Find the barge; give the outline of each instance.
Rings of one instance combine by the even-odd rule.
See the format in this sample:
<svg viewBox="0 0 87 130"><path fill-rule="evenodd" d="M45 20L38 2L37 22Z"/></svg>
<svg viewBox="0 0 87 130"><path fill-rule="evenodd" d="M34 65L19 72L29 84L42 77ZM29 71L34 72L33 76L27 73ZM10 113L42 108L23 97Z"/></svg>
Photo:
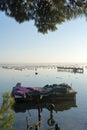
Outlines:
<svg viewBox="0 0 87 130"><path fill-rule="evenodd" d="M65 101L70 100L68 101L76 99L76 93L78 93L74 90L73 90L71 86L65 83L58 84L46 85L43 87L27 87L21 86L21 83L17 83L15 87L13 87L11 94L13 98L14 96L15 102L21 103L24 102L28 102L32 101L37 102L43 101L42 102L46 101L47 103L48 99L50 101Z"/></svg>

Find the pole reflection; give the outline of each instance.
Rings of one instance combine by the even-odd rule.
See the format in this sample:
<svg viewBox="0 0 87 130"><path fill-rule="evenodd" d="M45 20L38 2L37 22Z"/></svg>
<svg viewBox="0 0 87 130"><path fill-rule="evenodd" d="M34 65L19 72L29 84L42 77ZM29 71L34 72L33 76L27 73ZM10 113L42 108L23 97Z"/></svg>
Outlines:
<svg viewBox="0 0 87 130"><path fill-rule="evenodd" d="M50 112L50 116L47 120L47 124L45 124L49 126L49 130L53 128L53 130L61 130L61 129L58 123L58 120L55 120L54 117L54 112L58 113L56 112L61 111L68 110L73 107L77 107L76 104L76 100L68 101L61 101L59 102L55 101L53 102L52 100L52 102L48 100L49 101L43 102L36 102L20 103L16 103L13 105L13 109L16 113L21 112L25 113L25 112L33 109L37 110L37 118L38 120L32 125L29 120L30 120L28 116L26 118L27 126L27 130L29 130L33 129L37 130L41 129L41 127L43 123L44 120L41 119L43 118L42 115L43 111L44 113L43 109L48 110L48 114L47 112L48 115ZM32 116L32 113L31 114Z"/></svg>

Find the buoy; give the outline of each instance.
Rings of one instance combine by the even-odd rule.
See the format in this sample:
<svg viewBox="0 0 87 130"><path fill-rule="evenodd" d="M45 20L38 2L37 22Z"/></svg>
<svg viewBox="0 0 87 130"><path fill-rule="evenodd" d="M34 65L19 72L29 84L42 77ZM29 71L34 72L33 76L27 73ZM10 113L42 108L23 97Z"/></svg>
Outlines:
<svg viewBox="0 0 87 130"><path fill-rule="evenodd" d="M36 75L39 73L35 72L35 76Z"/></svg>

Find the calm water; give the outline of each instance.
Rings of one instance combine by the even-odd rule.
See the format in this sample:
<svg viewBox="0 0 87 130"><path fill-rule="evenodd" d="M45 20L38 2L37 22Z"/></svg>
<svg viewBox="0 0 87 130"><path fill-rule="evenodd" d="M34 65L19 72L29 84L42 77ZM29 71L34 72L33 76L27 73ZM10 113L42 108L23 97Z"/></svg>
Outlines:
<svg viewBox="0 0 87 130"><path fill-rule="evenodd" d="M0 106L2 103L2 94L6 91L7 91L11 92L12 88L17 82L21 82L23 86L27 86L36 87L34 86L42 87L46 85L47 84L57 84L65 82L65 83L72 84L73 90L74 88L77 92L76 99L76 107L72 106L66 109L66 105L64 104L62 104L63 108L62 112L59 108L54 111L53 112L53 120L57 123L60 128L60 130L86 130L87 128L87 71L85 68L84 73L77 73L62 71L57 71L57 68L55 67L50 67L44 68L42 67L37 69L33 68L24 69L21 71L22 70L10 69L3 69L1 66L0 68ZM14 130L19 130L17 129L26 130L26 117L27 115L30 120L29 123L32 124L33 124L38 121L38 112L37 108L34 108L32 109L21 111L20 110L17 112L14 111L15 117L14 126ZM48 123L49 118L50 120L50 111L45 107L43 107L43 109L41 113L41 119L40 130L46 130L52 128L54 128L54 124L53 126L50 126ZM35 72L38 72L37 76L36 74L35 76ZM58 101L57 104L58 105L59 105Z"/></svg>

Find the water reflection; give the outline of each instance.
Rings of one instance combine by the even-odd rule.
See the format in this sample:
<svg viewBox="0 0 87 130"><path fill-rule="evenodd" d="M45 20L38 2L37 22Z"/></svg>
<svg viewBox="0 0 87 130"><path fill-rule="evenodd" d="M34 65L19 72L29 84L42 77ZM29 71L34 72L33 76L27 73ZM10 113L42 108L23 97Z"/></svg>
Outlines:
<svg viewBox="0 0 87 130"><path fill-rule="evenodd" d="M30 115L28 118L28 116L26 117L27 127L27 128L31 129L29 128L37 128L37 130L40 128L41 128L42 122L45 120L42 120L42 115L43 109L45 109L49 112L47 113L49 116L47 120L47 124L49 127L49 129L52 128L55 130L59 130L61 129L58 123L58 119L57 121L54 117L54 113L55 111L57 115L58 113L58 111L62 111L71 109L72 107L76 107L76 100L71 100L73 101L63 101L57 102L59 101L54 101L50 102L52 101L41 102L35 103L37 102L22 103L18 104L20 103L15 103L13 106L13 110L17 113L21 112L25 113L27 110L29 114L29 110L36 109L38 111L37 120L38 118L37 123L36 121L34 125L31 125L29 122ZM33 114L31 113L30 113L31 115Z"/></svg>

